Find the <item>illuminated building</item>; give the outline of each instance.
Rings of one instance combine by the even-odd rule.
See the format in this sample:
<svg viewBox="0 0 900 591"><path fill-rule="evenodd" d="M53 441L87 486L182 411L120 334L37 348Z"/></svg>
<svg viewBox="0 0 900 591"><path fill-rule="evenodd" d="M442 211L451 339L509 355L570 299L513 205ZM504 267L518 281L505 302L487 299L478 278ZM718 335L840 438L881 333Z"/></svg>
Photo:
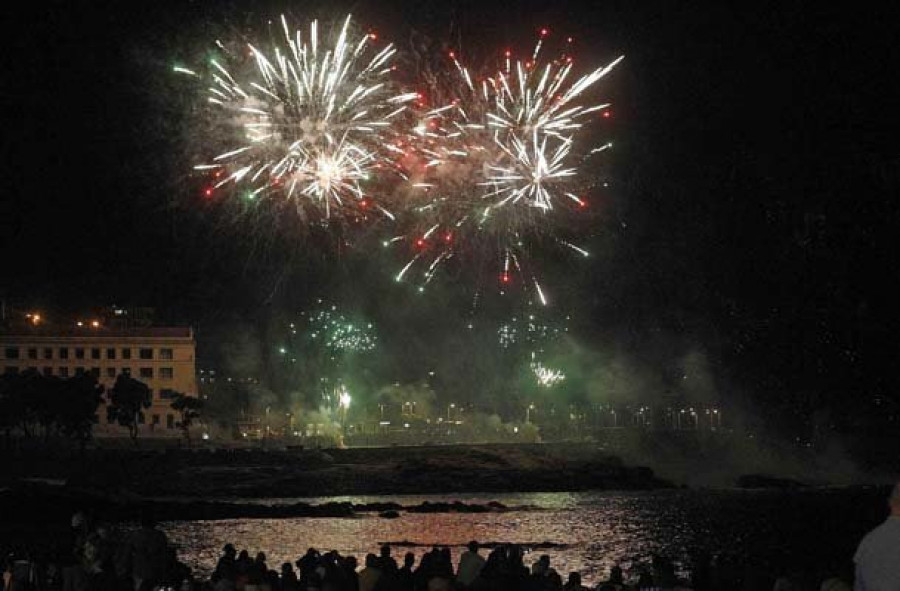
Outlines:
<svg viewBox="0 0 900 591"><path fill-rule="evenodd" d="M32 370L47 376L66 378L92 371L107 390L113 387L118 375L125 374L146 384L152 392L152 406L144 410L144 423L140 426L141 436L178 436L177 414L170 406L175 393L197 396L195 361L196 344L192 328L186 327L149 327L122 329L104 327L97 321L85 321L70 328L37 326L0 332L0 372L15 373ZM98 436L128 435L126 430L107 421L105 410L101 405L99 421L93 432Z"/></svg>

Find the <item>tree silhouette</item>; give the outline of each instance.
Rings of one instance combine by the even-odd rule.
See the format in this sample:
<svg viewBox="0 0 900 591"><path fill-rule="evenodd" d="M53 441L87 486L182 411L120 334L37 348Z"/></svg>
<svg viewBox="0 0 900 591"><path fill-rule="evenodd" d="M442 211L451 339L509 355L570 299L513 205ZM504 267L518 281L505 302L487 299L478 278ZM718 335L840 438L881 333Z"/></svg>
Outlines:
<svg viewBox="0 0 900 591"><path fill-rule="evenodd" d="M128 428L132 441L136 445L140 425L144 417L142 409L150 408L152 400L152 392L146 384L121 373L117 378L113 388L109 390L109 402L107 408L108 418L121 426Z"/></svg>
<svg viewBox="0 0 900 591"><path fill-rule="evenodd" d="M170 406L171 408L180 413L180 419L177 425L182 431L188 445L190 445L190 428L194 420L200 417L200 412L204 404L202 400L197 397L179 393L174 393L174 399Z"/></svg>
<svg viewBox="0 0 900 591"><path fill-rule="evenodd" d="M63 434L78 441L82 449L92 437L93 427L97 422L97 409L103 402L104 387L99 383L95 374L91 373L87 373L65 380L57 380L54 389L58 394L55 398L57 427Z"/></svg>

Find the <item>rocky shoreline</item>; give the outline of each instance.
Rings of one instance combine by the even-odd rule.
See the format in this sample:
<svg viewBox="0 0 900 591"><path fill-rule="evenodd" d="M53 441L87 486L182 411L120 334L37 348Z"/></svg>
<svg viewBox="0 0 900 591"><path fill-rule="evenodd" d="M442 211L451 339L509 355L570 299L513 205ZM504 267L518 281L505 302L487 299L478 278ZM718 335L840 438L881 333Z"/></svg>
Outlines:
<svg viewBox="0 0 900 591"><path fill-rule="evenodd" d="M507 506L496 501L486 503L440 502L424 502L410 506L392 502L356 503L346 502L263 504L197 500L176 501L101 494L94 491L37 483L27 483L0 491L0 510L6 517L7 522L43 520L63 522L77 511L89 513L109 522L133 521L148 510L159 521L214 520L245 518L351 518L367 515L388 518L399 517L401 513L501 513L526 510L539 510L532 506Z"/></svg>
<svg viewBox="0 0 900 591"><path fill-rule="evenodd" d="M655 476L649 468L629 465L600 449L582 446L471 445L455 446L297 450L226 449L222 450L90 450L85 454L21 454L10 457L10 469L0 477L7 485L28 478L54 479L76 489L99 491L107 494L204 499L249 498L300 498L351 495L535 492L594 490L647 490L673 487L671 483Z"/></svg>
<svg viewBox="0 0 900 591"><path fill-rule="evenodd" d="M239 518L352 517L369 514L393 519L402 513L445 512L470 513L521 510L496 503L429 502L411 506L394 503L305 502L271 503L252 502L264 499L316 498L353 495L451 494L472 493L541 492L592 490L650 490L674 486L655 476L649 468L626 466L620 459L590 447L471 445L461 446L316 450L209 449L125 450L88 450L85 454L33 452L9 455L8 469L0 477L0 511L17 519L68 519L73 511L87 509L111 521L133 520L141 510L151 510L160 520L206 520Z"/></svg>

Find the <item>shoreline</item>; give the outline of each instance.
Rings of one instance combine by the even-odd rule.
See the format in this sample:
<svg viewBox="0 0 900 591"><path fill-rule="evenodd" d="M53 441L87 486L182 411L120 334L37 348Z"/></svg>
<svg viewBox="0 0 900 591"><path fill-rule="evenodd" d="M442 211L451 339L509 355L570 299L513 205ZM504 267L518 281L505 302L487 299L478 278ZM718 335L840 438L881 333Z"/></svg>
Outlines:
<svg viewBox="0 0 900 591"><path fill-rule="evenodd" d="M647 467L626 465L621 459L592 446L513 446L469 445L446 447L366 448L316 450L88 450L85 454L34 452L14 454L9 458L9 470L0 476L0 486L38 480L61 482L75 490L97 491L122 497L133 496L142 498L165 497L211 499L242 498L293 498L356 495L426 494L481 492L485 493L602 490L650 490L676 487L673 483L658 477Z"/></svg>
<svg viewBox="0 0 900 591"><path fill-rule="evenodd" d="M25 518L31 523L38 507L44 517L49 513L65 516L81 511L97 516L108 522L125 522L137 519L142 512L149 511L158 521L203 521L237 519L296 518L352 518L366 515L389 519L399 517L403 513L504 513L520 511L539 511L544 509L533 505L508 506L495 500L482 503L465 503L457 500L437 501L426 501L416 504L403 504L389 501L361 503L330 501L319 503L260 504L213 501L199 499L165 500L127 496L105 495L95 491L34 483L0 490L0 507L9 518L6 523L17 523L17 517Z"/></svg>

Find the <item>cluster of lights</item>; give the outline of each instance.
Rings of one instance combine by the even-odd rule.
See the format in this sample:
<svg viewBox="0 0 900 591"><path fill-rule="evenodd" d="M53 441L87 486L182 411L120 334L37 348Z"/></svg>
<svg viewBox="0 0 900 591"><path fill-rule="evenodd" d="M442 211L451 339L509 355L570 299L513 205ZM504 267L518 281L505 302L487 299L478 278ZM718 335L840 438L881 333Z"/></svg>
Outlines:
<svg viewBox="0 0 900 591"><path fill-rule="evenodd" d="M25 318L27 322L34 326L38 326L46 321L43 315L38 312L30 312L25 314ZM100 328L101 324L99 320L94 319L89 321L79 320L74 323L76 327L83 328L83 327Z"/></svg>
<svg viewBox="0 0 900 591"><path fill-rule="evenodd" d="M561 325L541 322L534 313L523 317L513 317L510 322L502 325L498 328L498 341L501 349L508 349L520 342L531 345L537 352L542 352L545 344L558 338L568 331L568 327L565 323ZM565 318L566 324L571 319L568 314Z"/></svg>
<svg viewBox="0 0 900 591"><path fill-rule="evenodd" d="M358 353L372 351L377 347L377 337L373 323L355 322L343 315L334 304L319 309L309 313L301 313L305 318L308 338L331 353ZM297 334L297 324L290 324L292 336ZM286 349L282 348L281 353L287 353Z"/></svg>
<svg viewBox="0 0 900 591"><path fill-rule="evenodd" d="M566 376L562 371L548 367L538 361L532 361L530 366L538 385L546 388L550 388L564 381Z"/></svg>

